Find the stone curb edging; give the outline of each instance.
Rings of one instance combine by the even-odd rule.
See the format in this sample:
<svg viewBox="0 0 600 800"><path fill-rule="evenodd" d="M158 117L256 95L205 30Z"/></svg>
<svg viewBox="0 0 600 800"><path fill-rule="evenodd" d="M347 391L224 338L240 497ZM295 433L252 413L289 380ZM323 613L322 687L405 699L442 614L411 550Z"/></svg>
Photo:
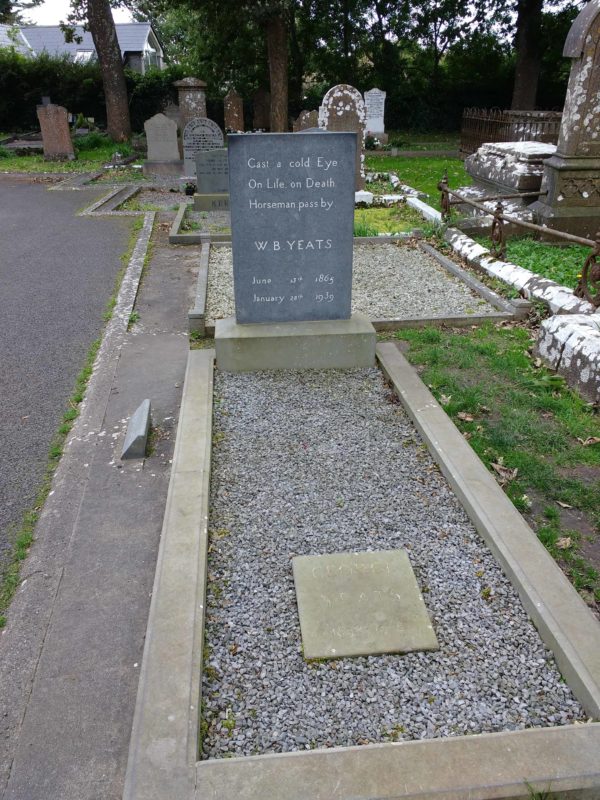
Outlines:
<svg viewBox="0 0 600 800"><path fill-rule="evenodd" d="M600 723L499 733L238 758L197 761L209 487L213 349L190 353L134 720L123 800L276 800L434 800L528 800L534 791L561 792L573 800L592 800L600 795ZM591 713L600 707L600 626L411 367L392 343L378 345L378 358L413 420L418 416L417 426L476 525L518 587L526 607L544 624L548 643L565 656L560 665L572 687Z"/></svg>
<svg viewBox="0 0 600 800"><path fill-rule="evenodd" d="M199 748L199 717L204 619L212 431L213 376L214 350L196 350L189 353L171 475L160 544L133 724L123 799L127 800L156 799L164 800L192 798L195 784L195 765Z"/></svg>
<svg viewBox="0 0 600 800"><path fill-rule="evenodd" d="M600 718L600 624L530 528L409 364L393 343L381 343L376 350L383 370L392 383L407 412L476 528L517 590L526 609L547 645L553 652L558 665L567 682L592 718Z"/></svg>
<svg viewBox="0 0 600 800"><path fill-rule="evenodd" d="M200 231L188 233L182 233L181 228L186 212L190 205L186 203L181 203L173 223L169 232L169 244L188 245L202 244L205 242L222 242L229 243L232 235L223 233L213 233Z"/></svg>
<svg viewBox="0 0 600 800"><path fill-rule="evenodd" d="M549 366L565 378L570 385L575 385L583 397L593 403L600 403L600 312L590 315L556 315L542 322L535 351Z"/></svg>
<svg viewBox="0 0 600 800"><path fill-rule="evenodd" d="M204 242L201 249L196 292L194 306L188 313L188 323L190 332L195 331L202 336L207 336L206 319L206 309L210 247L209 242ZM214 335L214 325L213 325L211 335Z"/></svg>

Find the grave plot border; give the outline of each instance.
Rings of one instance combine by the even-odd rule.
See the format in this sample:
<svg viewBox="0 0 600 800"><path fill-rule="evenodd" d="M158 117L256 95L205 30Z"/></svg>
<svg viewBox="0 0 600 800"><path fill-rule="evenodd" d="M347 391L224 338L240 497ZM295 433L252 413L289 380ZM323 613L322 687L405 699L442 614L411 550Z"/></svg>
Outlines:
<svg viewBox="0 0 600 800"><path fill-rule="evenodd" d="M600 723L596 723L407 742L203 761L198 762L200 698L207 556L214 350L190 351L138 691L123 800L259 800L284 797L288 800L480 800L530 800L535 790L571 800L592 800L600 795ZM470 518L513 584L575 694L593 718L600 717L600 624L395 345L388 343L378 345L376 357Z"/></svg>
<svg viewBox="0 0 600 800"><path fill-rule="evenodd" d="M169 244L190 245L202 244L206 242L227 243L231 243L231 234L203 232L199 231L191 233L182 233L181 228L187 211L191 206L191 204L185 203L181 203L169 233Z"/></svg>
<svg viewBox="0 0 600 800"><path fill-rule="evenodd" d="M530 304L519 302L513 304L491 290L456 264L425 243L419 243L420 248L435 259L445 270L460 280L494 307L497 311L483 315L442 315L427 317L380 319L370 320L376 331L385 331L436 325L448 325L456 327L463 327L490 321L499 321L524 318L528 314ZM205 238L196 242L203 244L194 306L188 313L189 330L194 331L203 336L214 336L215 329L214 321L208 322L206 311L210 247L230 246L230 241L216 241ZM354 245L368 246L374 243L388 243L406 240L412 237L408 234L394 236L354 237Z"/></svg>

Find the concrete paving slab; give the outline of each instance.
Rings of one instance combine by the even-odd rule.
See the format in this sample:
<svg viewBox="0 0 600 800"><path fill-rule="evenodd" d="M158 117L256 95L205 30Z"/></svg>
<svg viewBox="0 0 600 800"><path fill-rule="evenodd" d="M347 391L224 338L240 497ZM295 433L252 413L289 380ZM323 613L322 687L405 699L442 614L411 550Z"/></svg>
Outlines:
<svg viewBox="0 0 600 800"><path fill-rule="evenodd" d="M296 556L292 562L305 659L328 658L386 653L404 653L412 651L437 649L438 643L407 553L402 550L372 552L327 554L318 556Z"/></svg>

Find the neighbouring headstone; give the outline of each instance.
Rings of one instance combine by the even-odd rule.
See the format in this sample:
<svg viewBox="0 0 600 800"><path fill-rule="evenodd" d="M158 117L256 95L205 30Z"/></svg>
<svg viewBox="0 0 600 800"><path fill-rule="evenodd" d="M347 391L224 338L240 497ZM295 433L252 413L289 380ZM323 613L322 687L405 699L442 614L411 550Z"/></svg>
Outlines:
<svg viewBox="0 0 600 800"><path fill-rule="evenodd" d="M237 323L286 322L308 320L342 320L351 317L351 301L353 241L355 136L350 133L303 133L297 134L233 135L229 138L229 173L235 303Z"/></svg>
<svg viewBox="0 0 600 800"><path fill-rule="evenodd" d="M259 130L268 131L270 128L270 116L271 98L270 93L263 88L259 88L255 93L253 99L253 126L254 130Z"/></svg>
<svg viewBox="0 0 600 800"><path fill-rule="evenodd" d="M315 556L298 556L292 559L292 563L305 659L333 658L438 649L438 642L406 551L391 551L328 554Z"/></svg>
<svg viewBox="0 0 600 800"><path fill-rule="evenodd" d="M194 176L196 173L196 156L200 151L222 148L224 143L223 133L217 124L213 121L205 117L191 120L184 128L183 135L184 172L186 176Z"/></svg>
<svg viewBox="0 0 600 800"><path fill-rule="evenodd" d="M43 143L44 159L49 160L74 160L75 156L68 119L68 112L64 107L52 104L37 106L37 114L41 129Z"/></svg>
<svg viewBox="0 0 600 800"><path fill-rule="evenodd" d="M326 94L319 109L318 121L319 127L332 132L344 131L355 133L357 140L355 175L355 187L357 191L362 190L365 182L364 163L364 150L366 111L362 95L353 86L341 84L331 88Z"/></svg>
<svg viewBox="0 0 600 800"><path fill-rule="evenodd" d="M315 109L314 111L303 110L293 124L293 132L301 132L301 131L318 127L318 113Z"/></svg>
<svg viewBox="0 0 600 800"><path fill-rule="evenodd" d="M375 88L364 93L364 100L366 108L366 129L367 135L371 135L379 139L382 144L387 143L387 136L385 132L385 126L384 119L386 92Z"/></svg>
<svg viewBox="0 0 600 800"><path fill-rule="evenodd" d="M226 132L242 132L245 130L244 125L244 119L243 98L232 88L224 98L224 125Z"/></svg>
<svg viewBox="0 0 600 800"><path fill-rule="evenodd" d="M175 122L179 130L181 126L181 118L179 106L172 102L169 102L164 108L162 113L171 120Z"/></svg>
<svg viewBox="0 0 600 800"><path fill-rule="evenodd" d="M146 134L147 148L147 160L151 162L160 162L179 161L179 152L177 140L177 124L174 120L170 119L164 114L159 113L144 122L144 129Z"/></svg>
<svg viewBox="0 0 600 800"><path fill-rule="evenodd" d="M196 172L197 192L194 196L194 209L200 211L221 211L229 209L229 177L228 154L227 147L199 152L196 157Z"/></svg>
<svg viewBox="0 0 600 800"><path fill-rule="evenodd" d="M180 127L182 131L191 120L197 118L205 118L207 115L206 105L205 82L194 77L187 77L173 83L178 91L178 104L180 116Z"/></svg>
<svg viewBox="0 0 600 800"><path fill-rule="evenodd" d="M578 235L593 237L598 229L600 214L600 0L590 0L577 17L567 37L563 55L573 59L556 153L545 162L543 188L547 189L547 194L532 206L535 220L544 225Z"/></svg>

